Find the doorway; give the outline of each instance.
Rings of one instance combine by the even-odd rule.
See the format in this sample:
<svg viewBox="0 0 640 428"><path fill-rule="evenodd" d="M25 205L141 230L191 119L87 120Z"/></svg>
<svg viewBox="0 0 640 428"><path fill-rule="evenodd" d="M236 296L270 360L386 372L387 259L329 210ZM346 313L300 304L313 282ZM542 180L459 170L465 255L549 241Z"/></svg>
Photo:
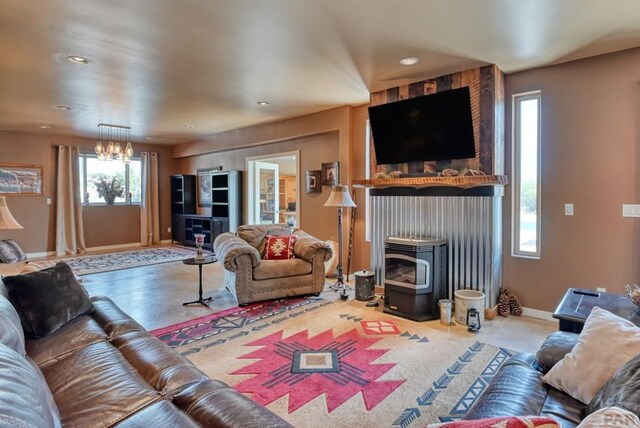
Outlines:
<svg viewBox="0 0 640 428"><path fill-rule="evenodd" d="M247 198L248 224L265 224L286 223L295 227L300 227L299 216L299 203L300 199L298 182L299 172L299 151L286 152L246 158L246 169L248 173L247 182Z"/></svg>

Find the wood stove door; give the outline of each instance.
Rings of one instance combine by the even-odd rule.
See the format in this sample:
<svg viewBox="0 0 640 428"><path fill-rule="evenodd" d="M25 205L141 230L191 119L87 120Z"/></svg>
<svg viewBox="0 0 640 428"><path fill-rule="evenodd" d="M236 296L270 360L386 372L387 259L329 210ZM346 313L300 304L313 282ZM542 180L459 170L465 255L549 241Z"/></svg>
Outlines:
<svg viewBox="0 0 640 428"><path fill-rule="evenodd" d="M413 257L414 253L411 255L402 254L398 251L385 254L385 283L417 289L425 289L430 287L429 281L430 275L429 276L430 264L428 261Z"/></svg>

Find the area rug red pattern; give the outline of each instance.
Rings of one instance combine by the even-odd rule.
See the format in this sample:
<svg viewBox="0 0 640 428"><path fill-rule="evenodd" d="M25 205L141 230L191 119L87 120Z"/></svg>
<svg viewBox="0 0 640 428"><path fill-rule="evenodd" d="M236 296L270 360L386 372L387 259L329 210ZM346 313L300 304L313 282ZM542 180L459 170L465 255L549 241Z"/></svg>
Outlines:
<svg viewBox="0 0 640 428"><path fill-rule="evenodd" d="M381 381L377 379L396 365L372 363L386 353L385 349L367 349L381 338L363 337L354 329L335 337L331 329L309 338L306 330L283 339L283 330L247 344L246 346L260 346L261 348L240 357L242 359L258 359L260 360L232 373L236 375L243 374L257 375L234 386L240 392L250 393L253 399L261 404L266 405L281 397L289 394L289 413L293 412L316 397L326 393L327 409L329 413L361 391L366 407L369 411L405 381L403 380Z"/></svg>
<svg viewBox="0 0 640 428"><path fill-rule="evenodd" d="M153 331L161 340L189 359L209 376L223 381L276 413L295 426L327 428L366 426L386 426L404 428L418 427L433 423L459 420L478 399L512 352L480 342L488 325L477 335L469 334L464 327L448 327L440 325L439 321L419 323L385 314L380 309L365 308L363 303L352 300L347 302L335 301L336 293L326 293L319 297L286 299L252 304L242 308L237 307Z"/></svg>

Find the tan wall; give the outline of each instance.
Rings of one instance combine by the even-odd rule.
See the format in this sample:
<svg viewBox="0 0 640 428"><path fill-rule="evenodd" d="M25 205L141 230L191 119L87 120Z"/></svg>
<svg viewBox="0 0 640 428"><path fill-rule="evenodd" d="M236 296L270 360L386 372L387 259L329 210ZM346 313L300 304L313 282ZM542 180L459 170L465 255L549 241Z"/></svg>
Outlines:
<svg viewBox="0 0 640 428"><path fill-rule="evenodd" d="M194 174L198 168L204 168L222 165L225 170L246 170L245 158L299 150L300 154L300 177L298 177L298 185L300 189L300 227L309 233L323 240L335 239L337 232L337 215L335 209L322 207L330 193L330 187L323 187L322 193L305 194L304 178L306 170L320 170L322 162L332 162L338 159L339 153L339 140L337 132L326 132L328 133L302 138L297 138L292 140L240 149L183 158L179 160L179 171L184 174ZM246 208L246 172L243 176L244 180L243 209L243 223L247 223L248 214ZM201 214L208 214L207 210L201 210Z"/></svg>
<svg viewBox="0 0 640 428"><path fill-rule="evenodd" d="M370 242L365 240L365 232L366 222L365 207L366 191L362 188L356 188L356 213L354 235L354 244L353 258L350 271L354 272L358 270L371 270L370 253ZM352 179L362 179L366 178L365 170L366 160L365 148L367 143L366 138L366 131L368 116L367 104L354 108L353 117L353 132L351 148L351 157L352 161L351 165Z"/></svg>
<svg viewBox="0 0 640 428"><path fill-rule="evenodd" d="M24 228L23 230L0 231L0 239L14 238L26 252L35 253L55 250L55 242L56 154L55 145L74 145L80 147L81 152L92 152L96 141L89 139L31 133L0 132L0 162L15 163L38 164L44 165L46 180L44 196L7 197L7 201L13 215ZM86 243L88 247L134 243L140 241L140 223L139 206L106 206L104 207L84 207L83 212ZM170 147L134 143L134 149L138 154L141 150L159 152L161 235L161 239L171 239L167 229L170 225L169 176L174 173L175 164ZM52 204L47 206L46 199L52 198Z"/></svg>
<svg viewBox="0 0 640 428"><path fill-rule="evenodd" d="M504 252L503 285L519 295L524 306L552 312L568 287L594 288L603 285L610 292L623 293L625 283L640 282L640 218L621 218L623 203L640 203L640 49L626 51L509 75L506 79L506 143L507 174L511 175L511 96L516 93L542 89L542 215L541 260L535 260L511 257L511 187L507 185L504 203ZM575 216L564 216L564 203L574 203Z"/></svg>

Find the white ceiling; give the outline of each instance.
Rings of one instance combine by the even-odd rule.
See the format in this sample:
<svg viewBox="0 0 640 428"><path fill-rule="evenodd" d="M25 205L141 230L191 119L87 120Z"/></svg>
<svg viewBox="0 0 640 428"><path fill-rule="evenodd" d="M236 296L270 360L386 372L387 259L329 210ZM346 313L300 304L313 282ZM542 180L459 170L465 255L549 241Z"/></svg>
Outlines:
<svg viewBox="0 0 640 428"><path fill-rule="evenodd" d="M347 104L367 103L371 91L495 62L506 73L640 45L640 4L635 0L224 0L2 0L0 14L0 129L96 136L98 122L132 126L133 139L159 143L194 141L207 135L241 127L305 114ZM77 66L65 60L68 55L86 56L92 63L86 66ZM420 64L408 67L397 63L404 56L419 56ZM69 113L52 108L59 104L73 107ZM267 108L255 105L260 99L273 103ZM38 125L49 125L53 128L40 130Z"/></svg>

